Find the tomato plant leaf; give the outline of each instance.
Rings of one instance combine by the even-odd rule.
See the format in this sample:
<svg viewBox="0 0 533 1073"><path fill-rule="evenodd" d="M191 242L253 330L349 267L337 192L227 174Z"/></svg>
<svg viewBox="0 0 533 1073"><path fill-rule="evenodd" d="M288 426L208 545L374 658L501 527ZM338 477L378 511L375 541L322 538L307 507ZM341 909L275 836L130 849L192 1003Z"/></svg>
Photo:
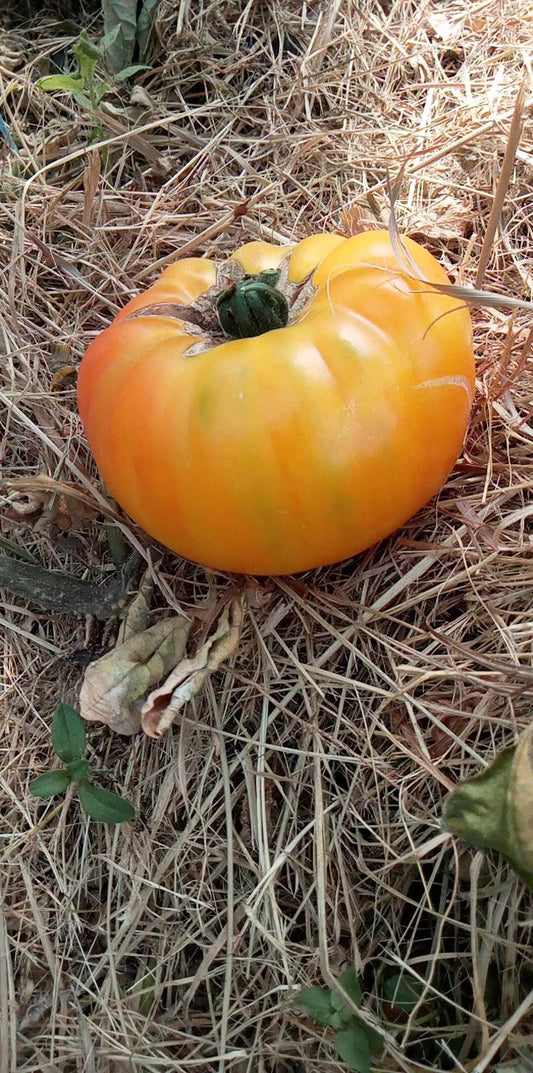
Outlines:
<svg viewBox="0 0 533 1073"><path fill-rule="evenodd" d="M29 788L32 795L41 798L50 798L65 792L70 784L71 780L71 774L64 770L53 770L55 771L46 772L31 782Z"/></svg>
<svg viewBox="0 0 533 1073"><path fill-rule="evenodd" d="M135 812L133 806L125 799L114 793L97 786L85 779L80 782L78 789L80 802L83 808L92 819L109 824L117 824L134 818Z"/></svg>
<svg viewBox="0 0 533 1073"><path fill-rule="evenodd" d="M361 1023L337 1033L334 1038L339 1057L345 1062L349 1069L354 1070L358 1073L369 1073L371 1056L369 1040L365 1026Z"/></svg>
<svg viewBox="0 0 533 1073"><path fill-rule="evenodd" d="M67 704L60 703L57 707L53 717L51 737L54 751L59 758L68 763L75 760L79 760L84 756L86 745L86 733L83 721L77 711Z"/></svg>
<svg viewBox="0 0 533 1073"><path fill-rule="evenodd" d="M330 1025L332 1016L334 1012L332 1004L332 994L327 988L316 986L304 990L297 998L297 1004L303 1006L309 1017L318 1025L323 1027Z"/></svg>

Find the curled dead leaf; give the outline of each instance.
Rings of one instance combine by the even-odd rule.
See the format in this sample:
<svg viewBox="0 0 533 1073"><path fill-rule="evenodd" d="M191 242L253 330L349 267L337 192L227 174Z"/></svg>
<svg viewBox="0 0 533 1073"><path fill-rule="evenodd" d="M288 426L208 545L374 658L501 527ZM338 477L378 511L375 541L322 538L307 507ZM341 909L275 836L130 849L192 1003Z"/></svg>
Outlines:
<svg viewBox="0 0 533 1073"><path fill-rule="evenodd" d="M533 889L533 722L523 734L516 745L503 750L482 773L459 784L446 801L444 811L444 824L448 830L476 848L498 850L507 860L526 885Z"/></svg>
<svg viewBox="0 0 533 1073"><path fill-rule="evenodd" d="M77 367L70 365L65 365L55 371L50 382L50 392L56 392L61 391L74 386L78 371Z"/></svg>
<svg viewBox="0 0 533 1073"><path fill-rule="evenodd" d="M185 655L192 622L179 616L163 620L151 627L132 634L132 629L140 628L146 622L149 605L151 580L146 573L135 599L128 609L118 646L87 667L80 695L80 713L85 720L104 723L120 734L132 735L142 727L148 736L159 737L167 730L184 704L200 691L206 680L235 650L239 641L242 612L241 602L236 600L222 613L214 632L192 657Z"/></svg>
<svg viewBox="0 0 533 1073"><path fill-rule="evenodd" d="M222 614L216 630L193 657L184 659L176 666L163 685L153 691L142 708L142 727L148 736L158 738L168 729L185 703L199 692L207 679L236 649L239 641L242 618L242 606L236 599Z"/></svg>
<svg viewBox="0 0 533 1073"><path fill-rule="evenodd" d="M42 474L35 477L18 479L6 482L8 492L7 499L9 504L8 515L12 520L24 520L33 524L38 529L54 524L64 531L78 529L86 522L97 517L101 510L85 491L72 482L54 480L46 475Z"/></svg>
<svg viewBox="0 0 533 1073"><path fill-rule="evenodd" d="M119 734L128 735L136 733L141 728L141 709L147 693L157 684L163 680L184 656L191 623L185 618L177 616L162 621L142 632L131 636L123 643L89 666L86 671L80 694L80 713L85 720L105 723Z"/></svg>

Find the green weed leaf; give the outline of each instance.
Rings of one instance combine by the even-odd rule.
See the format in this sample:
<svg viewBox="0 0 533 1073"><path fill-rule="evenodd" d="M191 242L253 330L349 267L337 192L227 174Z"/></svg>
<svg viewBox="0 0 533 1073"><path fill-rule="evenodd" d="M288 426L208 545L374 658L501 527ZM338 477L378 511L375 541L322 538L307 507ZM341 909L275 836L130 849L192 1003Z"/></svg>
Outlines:
<svg viewBox="0 0 533 1073"><path fill-rule="evenodd" d="M50 798L65 792L70 784L71 780L71 776L66 770L54 770L43 774L31 782L29 788L32 795L42 798Z"/></svg>
<svg viewBox="0 0 533 1073"><path fill-rule="evenodd" d="M105 59L109 70L114 73L122 70L130 64L132 60L135 46L137 29L137 0L102 0L105 37L108 38L118 26L118 32L112 41L111 45L107 44L105 51Z"/></svg>
<svg viewBox="0 0 533 1073"><path fill-rule="evenodd" d="M114 75L114 81L118 83L126 80L132 77L139 72L148 69L148 65L144 64L134 64L123 69Z"/></svg>
<svg viewBox="0 0 533 1073"><path fill-rule="evenodd" d="M139 55L142 61L147 57L150 36L156 13L158 0L144 0L143 4L137 19L137 40L139 51Z"/></svg>
<svg viewBox="0 0 533 1073"><path fill-rule="evenodd" d="M100 43L100 50L104 53L113 47L119 36L121 31L121 26L118 22L112 29L101 38Z"/></svg>
<svg viewBox="0 0 533 1073"><path fill-rule="evenodd" d="M85 82L82 77L76 77L68 75L53 75L43 77L36 82L37 86L46 92L72 92L83 89Z"/></svg>
<svg viewBox="0 0 533 1073"><path fill-rule="evenodd" d="M395 973L387 978L384 983L383 990L384 996L393 1007L409 1013L415 1008L419 1001L423 990L423 986L419 981L414 978L408 979L404 973Z"/></svg>
<svg viewBox="0 0 533 1073"><path fill-rule="evenodd" d="M135 813L133 806L125 799L116 794L99 787L84 779L79 785L78 790L80 802L83 808L91 818L104 823L115 824L134 819Z"/></svg>
<svg viewBox="0 0 533 1073"><path fill-rule="evenodd" d="M339 1056L349 1069L354 1070L358 1073L369 1073L371 1057L370 1044L364 1024L354 1024L353 1026L337 1033L334 1039Z"/></svg>
<svg viewBox="0 0 533 1073"><path fill-rule="evenodd" d="M72 781L79 782L83 779L89 770L90 764L85 760L74 760L67 764L65 770L70 774Z"/></svg>
<svg viewBox="0 0 533 1073"><path fill-rule="evenodd" d="M356 1018L346 1006L344 1006L332 1013L329 1023L330 1027L336 1030L340 1030L349 1027L356 1022Z"/></svg>
<svg viewBox="0 0 533 1073"><path fill-rule="evenodd" d="M53 718L52 729L52 744L54 751L59 758L68 763L74 760L79 760L84 756L86 745L86 736L85 725L77 711L67 704L61 703L57 707Z"/></svg>
<svg viewBox="0 0 533 1073"><path fill-rule="evenodd" d="M101 50L96 44L89 39L86 31L82 30L79 38L72 50L79 60L82 56L97 62L101 57Z"/></svg>
<svg viewBox="0 0 533 1073"><path fill-rule="evenodd" d="M93 106L91 101L87 94L80 90L73 93L74 99L85 109L89 111L93 111Z"/></svg>
<svg viewBox="0 0 533 1073"><path fill-rule="evenodd" d="M154 1005L156 999L157 969L157 959L151 955L145 962L141 962L134 987L130 994L132 998L136 998L138 1002L138 1013L143 1017L148 1017Z"/></svg>
<svg viewBox="0 0 533 1073"><path fill-rule="evenodd" d="M102 60L102 56L99 48L87 38L86 30L81 32L78 42L74 45L72 50L78 61L80 75L89 86L93 82L95 70L98 62Z"/></svg>
<svg viewBox="0 0 533 1073"><path fill-rule="evenodd" d="M362 992L357 973L356 968L353 966L345 970L339 978L338 982L357 1006L360 1006L362 1001ZM342 1004L342 999L336 993L332 997L333 1004L338 1010Z"/></svg>
<svg viewBox="0 0 533 1073"><path fill-rule="evenodd" d="M297 1000L298 1005L303 1006L309 1017L319 1026L329 1026L334 1012L332 1001L332 994L328 989L316 986L304 990L299 996Z"/></svg>
<svg viewBox="0 0 533 1073"><path fill-rule="evenodd" d="M369 1043L370 1050L372 1054L379 1054L383 1051L384 1043L382 1037L371 1027L361 1022L363 1024Z"/></svg>

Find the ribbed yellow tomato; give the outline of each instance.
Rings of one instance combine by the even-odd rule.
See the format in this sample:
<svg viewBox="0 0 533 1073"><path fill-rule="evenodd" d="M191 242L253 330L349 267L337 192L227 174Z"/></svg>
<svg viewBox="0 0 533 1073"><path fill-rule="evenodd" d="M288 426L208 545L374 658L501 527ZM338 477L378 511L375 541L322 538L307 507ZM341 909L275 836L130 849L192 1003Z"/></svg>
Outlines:
<svg viewBox="0 0 533 1073"><path fill-rule="evenodd" d="M471 321L468 311L453 298L434 291L428 283L447 283L446 273L429 253L408 238L405 245L421 276L419 281L399 266L386 231L370 231L348 239L338 235L315 235L290 248L253 241L236 252L233 257L251 277L279 267L288 256L289 284L298 285L310 275L314 290L286 326L244 338L215 338L201 349L185 323L155 309L142 316L141 309L158 303L188 305L216 286L218 265L207 259L184 259L170 266L149 290L132 300L88 349L79 373L79 407L88 440L106 485L123 508L154 537L183 556L210 567L245 573L284 574L338 561L359 552L397 529L439 490L459 455L467 426L474 385ZM266 272L257 290L270 296L278 273ZM257 294L251 295L246 316L257 308Z"/></svg>

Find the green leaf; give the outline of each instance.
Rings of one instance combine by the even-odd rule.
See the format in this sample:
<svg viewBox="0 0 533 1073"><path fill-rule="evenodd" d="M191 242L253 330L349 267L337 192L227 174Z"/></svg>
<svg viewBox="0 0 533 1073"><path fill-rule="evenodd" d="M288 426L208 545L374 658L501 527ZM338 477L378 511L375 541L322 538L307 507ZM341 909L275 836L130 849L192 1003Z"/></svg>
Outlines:
<svg viewBox="0 0 533 1073"><path fill-rule="evenodd" d="M131 64L136 41L137 23L137 0L102 0L102 7L105 34L107 38L118 25L119 31L111 45L106 47L105 59L109 70L114 73L122 70Z"/></svg>
<svg viewBox="0 0 533 1073"><path fill-rule="evenodd" d="M362 1000L362 992L357 973L356 968L353 966L345 970L339 978L338 982L347 993L356 1005L360 1007ZM343 1005L342 999L334 992L332 999L335 1008L338 1009Z"/></svg>
<svg viewBox="0 0 533 1073"><path fill-rule="evenodd" d="M331 1023L331 1018L334 1012L332 1004L332 993L327 989L319 986L309 988L301 992L297 999L297 1004L303 1006L310 1018L319 1026L327 1026Z"/></svg>
<svg viewBox="0 0 533 1073"><path fill-rule="evenodd" d="M121 32L121 26L119 22L109 32L104 35L100 41L100 50L105 53L107 50L112 48Z"/></svg>
<svg viewBox="0 0 533 1073"><path fill-rule="evenodd" d="M369 1042L370 1050L372 1054L379 1054L383 1051L384 1045L383 1039L378 1032L368 1025L364 1024L364 1028Z"/></svg>
<svg viewBox="0 0 533 1073"><path fill-rule="evenodd" d="M423 992L423 986L419 980L406 978L405 973L395 973L387 978L384 983L383 990L384 996L391 1004L395 1008L410 1013L417 1005Z"/></svg>
<svg viewBox="0 0 533 1073"><path fill-rule="evenodd" d="M83 779L89 770L90 764L85 760L75 760L67 763L65 770L70 774L72 781L79 782Z"/></svg>
<svg viewBox="0 0 533 1073"><path fill-rule="evenodd" d="M443 821L446 828L477 849L497 849L526 884L533 890L533 723L521 736L516 745L502 751L482 773L459 784L445 801Z"/></svg>
<svg viewBox="0 0 533 1073"><path fill-rule="evenodd" d="M340 1030L348 1027L357 1022L356 1016L344 1005L342 1008L332 1013L329 1023L330 1027L336 1030Z"/></svg>
<svg viewBox="0 0 533 1073"><path fill-rule="evenodd" d="M139 50L139 55L142 60L146 59L148 54L151 33L155 19L158 4L158 0L144 0L142 7L137 20L137 42Z"/></svg>
<svg viewBox="0 0 533 1073"><path fill-rule="evenodd" d="M88 111L93 111L93 106L91 101L89 97L82 91L77 91L73 93L75 101Z"/></svg>
<svg viewBox="0 0 533 1073"><path fill-rule="evenodd" d="M98 47L88 39L86 32L83 30L78 41L74 46L72 50L78 61L80 76L88 83L92 83L96 67L102 56Z"/></svg>
<svg viewBox="0 0 533 1073"><path fill-rule="evenodd" d="M71 92L82 89L86 83L82 77L76 77L68 75L52 75L46 76L38 80L36 84L41 89L46 92L53 92L60 91Z"/></svg>
<svg viewBox="0 0 533 1073"><path fill-rule="evenodd" d="M93 87L93 97L95 100L97 107L103 98L110 90L112 88L110 83L106 82L100 82L97 87Z"/></svg>
<svg viewBox="0 0 533 1073"><path fill-rule="evenodd" d="M345 1062L349 1069L358 1071L358 1073L369 1073L371 1057L369 1039L363 1024L356 1025L337 1033L334 1038L339 1057Z"/></svg>
<svg viewBox="0 0 533 1073"><path fill-rule="evenodd" d="M85 725L79 714L69 705L62 703L57 706L52 723L52 745L57 756L67 763L74 760L79 760L84 756L86 745L86 736Z"/></svg>
<svg viewBox="0 0 533 1073"><path fill-rule="evenodd" d="M155 1003L157 978L156 974L157 966L157 959L151 955L143 962L141 962L133 990L130 993L131 997L136 999L138 1003L138 1013L144 1017L148 1017Z"/></svg>
<svg viewBox="0 0 533 1073"><path fill-rule="evenodd" d="M42 798L50 798L65 792L70 784L71 780L71 776L66 770L54 770L43 774L31 782L29 788L32 795Z"/></svg>
<svg viewBox="0 0 533 1073"><path fill-rule="evenodd" d="M140 71L149 69L147 64L134 64L118 72L114 77L114 81L118 83L126 80L132 77Z"/></svg>
<svg viewBox="0 0 533 1073"><path fill-rule="evenodd" d="M89 39L86 31L82 30L79 38L72 50L77 57L77 58L84 57L93 60L97 62L101 57L101 51L98 45Z"/></svg>
<svg viewBox="0 0 533 1073"><path fill-rule="evenodd" d="M78 790L81 805L90 817L100 822L111 824L117 824L134 818L135 814L133 806L125 799L120 796L95 785L84 779L79 785Z"/></svg>

